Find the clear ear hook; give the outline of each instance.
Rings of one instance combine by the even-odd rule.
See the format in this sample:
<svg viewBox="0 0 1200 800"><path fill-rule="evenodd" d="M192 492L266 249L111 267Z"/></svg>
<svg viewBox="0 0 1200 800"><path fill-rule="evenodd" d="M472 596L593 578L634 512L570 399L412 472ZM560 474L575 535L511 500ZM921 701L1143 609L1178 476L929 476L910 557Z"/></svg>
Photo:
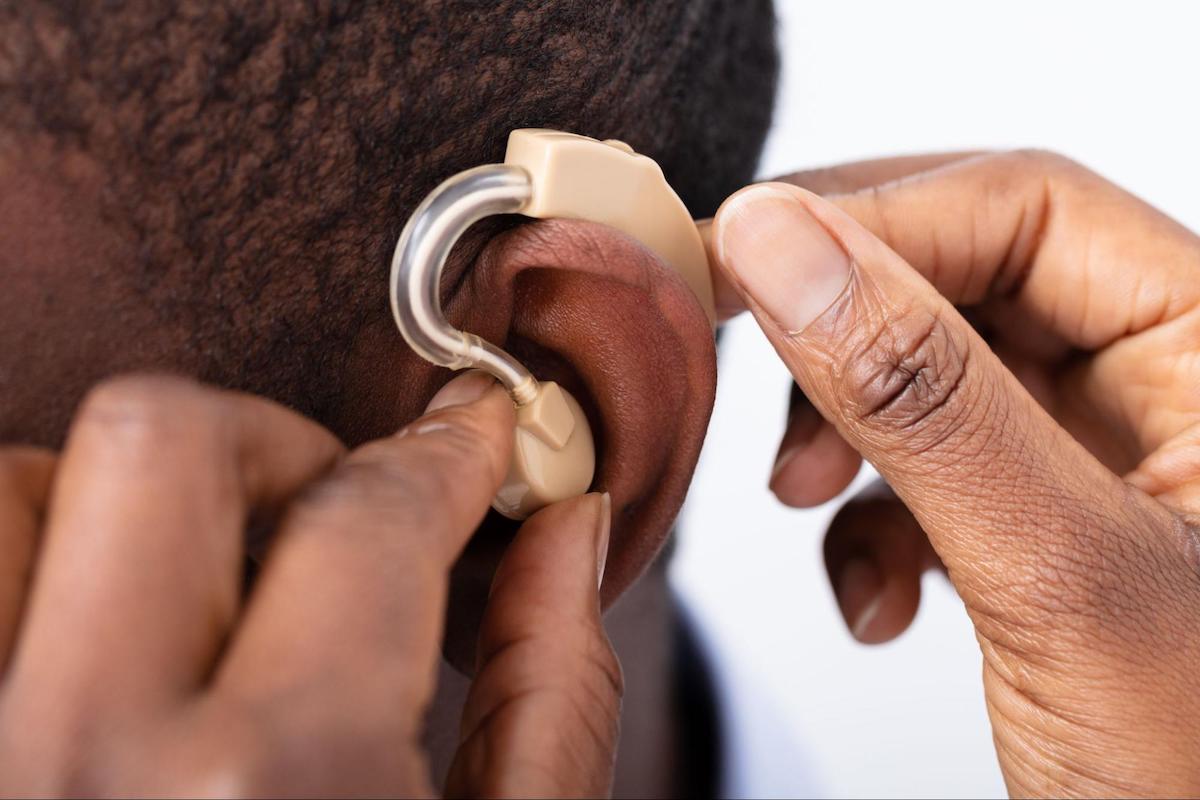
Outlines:
<svg viewBox="0 0 1200 800"><path fill-rule="evenodd" d="M418 206L403 230L393 255L391 277L391 308L399 330L412 349L428 361L452 369L478 368L487 371L503 385L518 406L527 406L537 398L538 383L529 370L507 352L473 334L454 329L445 318L441 307L440 284L444 266L454 244L470 226L487 216L519 212L531 198L532 186L529 174L520 167L500 164L483 166L460 173L441 184Z"/></svg>
<svg viewBox="0 0 1200 800"><path fill-rule="evenodd" d="M471 333L456 329L446 320L441 303L441 280L445 263L455 243L472 224L490 215L522 212L534 195L530 174L519 165L485 165L454 176L437 187L416 209L403 230L393 255L390 282L390 299L394 318L406 342L416 353L432 363L456 370L476 367L493 375L507 390L518 410L512 459L504 481L491 505L501 514L521 520L544 506L587 492L595 472L594 442L586 415L573 396L553 382L539 382L524 365L501 348Z"/></svg>
<svg viewBox="0 0 1200 800"><path fill-rule="evenodd" d="M510 470L492 505L501 513L518 520L549 504L584 493L592 483L595 467L594 441L586 415L571 394L551 381L538 382L526 367L498 346L449 325L441 307L440 284L445 263L456 241L471 225L489 215L519 213L532 217L588 220L609 225L635 238L677 270L690 287L710 321L715 321L711 278L703 242L684 204L668 185L658 164L618 140L604 141L545 129L522 129L511 132L504 164L482 166L456 175L438 186L417 208L403 230L391 261L390 296L394 318L403 336L414 351L432 363L452 369L477 368L492 374L506 389L517 407L517 427Z"/></svg>

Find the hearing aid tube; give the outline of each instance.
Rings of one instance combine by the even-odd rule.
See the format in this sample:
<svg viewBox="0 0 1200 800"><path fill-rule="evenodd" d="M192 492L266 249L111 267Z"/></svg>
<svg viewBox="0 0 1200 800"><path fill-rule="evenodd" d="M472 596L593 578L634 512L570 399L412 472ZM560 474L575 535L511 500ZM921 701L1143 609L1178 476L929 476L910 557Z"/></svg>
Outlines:
<svg viewBox="0 0 1200 800"><path fill-rule="evenodd" d="M453 176L439 186L418 206L402 232L393 256L390 283L391 308L398 328L410 347L428 361L451 369L478 368L491 374L507 389L518 411L512 464L492 507L513 519L523 519L541 507L587 492L595 472L594 439L585 413L571 394L553 382L539 383L525 366L496 345L449 325L441 308L440 285L445 262L455 242L474 223L493 214L520 213L530 217L580 219L607 224L637 239L679 272L715 325L713 291L705 247L687 209L667 183L659 166L621 141L605 141L544 129L521 129L510 133L505 163L478 167Z"/></svg>
<svg viewBox="0 0 1200 800"><path fill-rule="evenodd" d="M496 377L519 406L533 401L537 393L537 381L522 364L506 352L475 335L454 329L446 320L441 307L440 284L445 263L455 242L474 223L490 215L518 212L530 199L531 185L527 174L519 168L505 165L487 165L463 172L442 183L419 205L401 234L392 263L391 307L397 326L408 344L417 354L434 364L452 369L476 368L484 370Z"/></svg>
<svg viewBox="0 0 1200 800"><path fill-rule="evenodd" d="M391 304L396 323L409 346L426 360L451 369L478 368L490 373L507 389L518 410L512 463L492 505L500 514L522 520L543 506L585 493L593 480L595 466L594 443L587 417L573 396L553 382L539 383L521 363L500 348L471 333L458 330L448 323L441 308L440 285L445 262L455 242L471 225L489 215L519 212L530 199L531 186L528 174L518 166L488 165L456 175L434 190L415 211L401 235L392 261Z"/></svg>

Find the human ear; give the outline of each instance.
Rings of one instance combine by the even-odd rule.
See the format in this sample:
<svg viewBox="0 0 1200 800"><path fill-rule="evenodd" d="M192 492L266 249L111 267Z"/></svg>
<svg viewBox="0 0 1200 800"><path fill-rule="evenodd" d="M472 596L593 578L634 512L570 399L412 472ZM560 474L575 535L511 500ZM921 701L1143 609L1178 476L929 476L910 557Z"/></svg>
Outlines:
<svg viewBox="0 0 1200 800"><path fill-rule="evenodd" d="M609 602L639 575L661 546L682 502L693 472L711 411L715 392L715 348L710 322L699 302L678 273L638 242L606 226L576 221L554 220L522 226L493 241L477 261L469 283L455 301L479 310L487 306L466 296L481 290L490 295L497 283L511 288L511 309L504 338L508 347L540 378L558 381L579 397L593 424L597 445L596 489L613 493L613 544L606 570L604 597Z"/></svg>
<svg viewBox="0 0 1200 800"><path fill-rule="evenodd" d="M645 246L610 227L582 221L548 220L519 225L475 247L471 235L447 265L443 279L443 308L449 323L503 347L524 363L539 380L554 380L577 397L590 421L596 445L597 467L593 489L612 495L612 529L601 599L610 605L642 572L658 553L679 511L696 464L715 394L715 348L710 319L682 277ZM493 513L475 537L454 571L446 643L446 652L459 667L470 666L474 635L486 601L492 573L517 525ZM423 363L399 341L391 374L406 376L403 382L393 381L376 405L418 406L452 374Z"/></svg>

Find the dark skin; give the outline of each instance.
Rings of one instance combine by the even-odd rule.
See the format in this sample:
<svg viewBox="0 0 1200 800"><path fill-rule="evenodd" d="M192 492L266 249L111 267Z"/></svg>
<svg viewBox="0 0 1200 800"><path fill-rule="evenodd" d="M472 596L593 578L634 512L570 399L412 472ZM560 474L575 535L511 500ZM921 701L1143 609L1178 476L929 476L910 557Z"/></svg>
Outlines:
<svg viewBox="0 0 1200 800"><path fill-rule="evenodd" d="M165 5L134 0L117 6L34 2L0 10L0 343L0 441L61 448L82 398L97 384L125 372L163 371L269 398L319 423L350 448L391 435L418 416L449 375L412 357L392 327L383 290L390 252L407 213L438 181L462 169L500 159L509 129L539 124L627 141L657 159L693 213L704 215L750 176L768 124L776 63L769 3L512 1L484 4L363 2L278 3L229 0ZM649 255L608 231L558 225L513 226L507 219L468 234L447 269L446 305L453 320L516 351L538 374L570 385L589 411L601 451L598 487L611 491L614 525L602 600L607 607L652 564L682 500L712 403L712 335L690 297ZM625 658L631 704L618 792L671 794L670 653L672 614L659 565L608 621ZM493 571L516 527L489 516L453 573L444 650L457 669L443 668L427 734L436 782L449 768L476 640ZM634 406L647 394L663 399L650 415Z"/></svg>
<svg viewBox="0 0 1200 800"><path fill-rule="evenodd" d="M0 451L0 494L6 574L0 599L0 654L5 672L0 702L0 792L17 795L431 795L434 790L420 735L425 707L430 703L450 566L478 524L505 472L512 445L513 407L491 380L467 375L438 393L426 414L396 435L347 452L324 428L268 401L172 378L127 378L106 382L84 401L61 453L13 447ZM497 571L480 637L477 679L463 709L462 732L446 790L455 795L604 794L610 787L622 682L619 666L602 630L596 589L608 541L609 498L592 493L544 511L525 524ZM261 573L248 596L240 590L247 518L273 534L260 552Z"/></svg>
<svg viewBox="0 0 1200 800"><path fill-rule="evenodd" d="M825 561L847 625L861 642L886 642L906 629L919 602L921 572L935 565L944 569L965 604L983 654L984 691L1002 773L1011 794L1022 796L1194 796L1197 786L1195 703L1198 484L1196 374L1200 237L1068 158L1040 151L868 162L813 176L842 188L827 200L783 182L747 189L725 203L714 222L713 251L723 271L722 306L752 312L809 401L794 411L771 486L783 501L803 507L843 489L859 457L869 460L889 484L852 501L835 518L825 539ZM831 464L821 483L805 487L806 472L818 463Z"/></svg>
<svg viewBox="0 0 1200 800"><path fill-rule="evenodd" d="M602 596L606 604L616 598L656 555L685 490L712 403L714 356L707 320L682 281L640 246L612 231L594 226L554 222L522 226L481 242L479 234L466 241L447 270L447 284L456 287L445 303L449 316L464 328L509 344L540 375L561 381L582 398L592 417L601 447L597 483L612 494L615 521ZM38 191L6 194L14 220L33 215L35 203L55 225L9 227L4 234L28 270L30 294L5 293L5 324L27 329L35 323L36 304L27 301L57 276L70 274L83 253L120 253L103 225L65 225L67 219L87 221L86 192L61 190L45 181ZM377 425L410 423L446 376L413 356L389 325L366 325L340 379L350 406L362 391L360 406ZM490 516L454 572L449 608L447 651L464 669L473 669L475 639L492 575L516 527ZM103 303L77 283L64 281L65 293L54 292L57 307L89 334L85 341L103 342L153 324L148 313L143 324L102 310L122 306L121 293ZM669 719L662 705L670 695L661 668L644 671L634 664L641 684L658 685L638 710L649 719ZM654 660L658 642L668 640L666 604L651 602L663 634L643 615L629 629L650 631L650 643L634 650ZM171 336L143 341L135 356L154 364L175 358ZM461 699L451 691L435 708L436 727L453 725ZM71 386L72 369L100 356L84 351L45 376ZM80 329L58 329L37 346L69 352L68 342ZM649 413L635 401L650 392L670 400ZM449 761L436 753L453 752L456 744L434 737L435 768ZM398 365L381 382L377 363ZM595 315L595 308L621 308L619 315ZM659 779L643 774L636 784L644 787ZM670 734L649 722L638 729ZM34 238L45 233L68 233L70 237ZM42 241L58 241L56 249L38 246ZM34 395L31 385L15 399Z"/></svg>
<svg viewBox="0 0 1200 800"><path fill-rule="evenodd" d="M484 229L464 242L445 271L444 284L455 288L445 300L446 314L456 325L493 341L504 342L540 376L561 382L581 398L598 434L599 454L596 486L614 495L613 547L604 594L607 605L629 586L659 550L685 493L712 406L715 382L715 352L705 317L683 281L649 252L618 232L592 225L551 221L525 225L483 241ZM7 396L11 420L33 419L20 438L41 441L56 436L59 406L74 408L75 396L104 374L170 363L186 374L190 357L185 338L157 328L155 311L142 307L128 282L115 270L102 270L96 281L75 280L80 260L90 255L117 263L129 253L88 202L98 188L83 180L51 182L49 173L10 164L6 176L19 191L3 192L0 208L13 223L0 230L0 243L13 264L13 289L0 296L0 326L6 340L30 348L7 350L21 379ZM407 348L388 317L363 327L335 380L345 397L329 425L336 430L370 427L372 435L410 423L450 374L423 361ZM504 539L513 529L495 517L491 535ZM471 579L463 589L486 593L487 576ZM69 324L46 327L47 306ZM651 394L663 401L648 409L636 401ZM481 552L489 549L487 534L477 541Z"/></svg>
<svg viewBox="0 0 1200 800"><path fill-rule="evenodd" d="M397 352L379 288L406 215L439 181L461 170L502 159L509 130L541 125L626 141L657 160L694 214L711 214L725 196L749 179L769 120L774 69L769 3L749 2L733 8L710 0L671 0L663 3L506 0L482 5L412 0L400 12L389 2L253 3L237 0L167 5L132 0L118 8L34 2L0 10L0 158L11 191L3 201L15 224L3 274L31 281L21 287L22 316L3 331L21 350L0 352L0 437L46 445L58 444L85 387L124 368L164 368L272 397L322 422L352 445L393 431L397 416L413 416L429 394L419 375L413 391L371 392L381 363ZM26 325L39 311L43 320L80 320L80 326L34 326ZM37 390L41 370L53 370L55 392ZM344 389L360 372L373 380Z"/></svg>
<svg viewBox="0 0 1200 800"><path fill-rule="evenodd" d="M826 199L781 183L732 197L715 220L713 252L725 278L718 293L726 313L743 304L754 314L824 423L793 414L774 487L785 498L796 484L795 464L846 448L871 460L896 491L863 498L834 519L826 544L827 563L848 625L862 641L883 641L904 629L913 614L922 568L942 564L965 602L984 653L984 681L1002 769L1013 794L1191 794L1195 786L1193 714L1197 514L1194 379L1197 236L1078 165L1043 153L941 158L937 168L875 187L869 176L912 163L849 167L869 188ZM512 410L502 394L452 398L390 440L344 455L328 432L272 404L180 383L144 380L109 383L84 404L62 456L12 447L3 453L8 564L39 562L37 579L7 582L8 673L0 713L8 738L4 774L44 792L228 789L250 793L430 788L423 751L369 755L382 741L413 741L419 714L379 713L377 694L322 672L320 654L360 658L365 676L387 661L372 653L433 574L435 610L459 543L469 537L506 459ZM467 794L595 793L607 790L621 682L599 624L599 600L590 586L608 548L591 498L519 532L496 574L448 791ZM275 510L275 546L229 649L211 664L222 626L230 626L245 509ZM412 616L385 675L421 708L439 626L436 613ZM231 537L187 536L177 490L186 485L192 526L225 506L205 491L226 484L230 451L242 478ZM223 554L225 585L188 579L203 561L169 546L153 571L129 569L158 550L163 533ZM131 771L102 740L147 752L147 730L177 771ZM501 236L478 255L477 274L524 263L527 251ZM398 547L436 554L410 583L379 571ZM290 756L307 724L326 738L322 753L354 752L354 759L323 761ZM284 736L248 760L231 729L262 742L264 714ZM92 692L112 644L132 661ZM187 623L186 607L213 603L217 629ZM329 533L386 530L373 549ZM427 508L473 484L476 490L431 518ZM189 703L200 693L206 715L180 715L180 684ZM838 488L836 472L823 487L791 499L798 505ZM163 631L151 638L125 624L135 614ZM339 611L337 596L376 610L373 626L352 605ZM555 559L552 541L593 548ZM992 346L951 305L966 305ZM305 652L311 628L332 638ZM571 581L547 565L585 567ZM555 537L551 531L574 525L594 533ZM396 543L397 517L414 530ZM575 611L547 598L575 596ZM101 720L103 739L86 735Z"/></svg>
<svg viewBox="0 0 1200 800"><path fill-rule="evenodd" d="M1193 382L1195 237L1087 172L1052 157L1021 155L966 165L839 199L842 211L814 196L775 186L773 213L730 204L717 221L717 258L827 425L799 410L776 479L781 496L795 490L806 450L838 454L835 470L798 503L834 491L861 454L875 462L905 504L878 497L837 518L826 552L846 621L865 642L891 637L911 618L919 572L933 554L945 565L976 623L1002 765L1013 793L1194 793L1195 468ZM451 594L446 578L496 482L510 423L502 397L470 400L348 454L328 431L279 406L185 383L140 379L103 384L78 411L61 455L11 448L4 455L9 637L3 703L5 775L43 793L165 792L432 791L425 754L415 743L448 595L483 594L487 570ZM282 373L307 377L272 388L357 444L416 416L437 383L413 369L399 386L380 380L403 350L347 288L356 260L387 246L375 232L405 204L358 195L331 220L320 215L356 182L338 172L334 189L280 222L271 175L221 167L268 162L285 124L256 137L258 116L182 113L172 93L220 64L156 80L135 68L155 42L111 48L119 68L96 85L130 90L83 132L35 90L2 143L10 286L5 305L5 432L57 444L88 384L125 367L164 367L239 384ZM692 303L621 240L568 224L483 236L459 255L463 280L447 288L456 322L505 339L542 373L577 388L593 413L624 533L614 525L617 587L637 575L679 504L711 399L711 344ZM482 623L479 668L449 789L465 793L604 792L615 730L616 680L591 585L606 549L594 523L565 538L541 520L515 536L488 525L479 544L511 541ZM256 35L234 39L231 74L270 84L280 50L269 23L253 19ZM218 132L244 136L216 169L161 121L175 117L219 120ZM246 518L276 534L254 594L239 596ZM376 129L330 140L303 129L298 139L344 157L387 154L396 143ZM673 384L686 386L685 404L622 444L624 390L655 415ZM645 341L669 343L674 361L624 385L630 362L656 357ZM528 557L531 540L595 544L589 552ZM949 305L966 304L993 326L993 351ZM650 313L622 336L621 323L572 339L590 320L631 316ZM147 155L148 172L133 174L100 142ZM150 749L177 770L132 770L129 754ZM73 48L35 24L36 46L57 57ZM563 636L553 614L547 596L575 598ZM569 587L553 585L555 564L585 566ZM340 117L298 101L296 123ZM436 518L427 511L464 486L470 492ZM4 51L5 90L26 71ZM593 497L575 511L596 522L605 503ZM201 103L231 96L228 80L215 81ZM182 185L163 181L172 166L193 171ZM730 220L769 228L739 239ZM567 674L570 686L521 684ZM226 197L255 199L257 208L221 204ZM836 266L842 279L816 307ZM367 182L396 182L388 165ZM168 48L177 18L159 27ZM525 669L498 669L511 652ZM604 263L603 281L580 264ZM298 338L306 347L261 347Z"/></svg>
<svg viewBox="0 0 1200 800"><path fill-rule="evenodd" d="M384 3L307 7L229 2L172 9L134 3L115 15L36 4L0 14L0 66L11 65L15 79L0 83L9 112L0 145L3 275L11 288L0 302L0 387L0 440L57 446L84 391L106 377L133 370L165 370L271 397L316 419L352 446L390 433L416 416L449 374L414 358L396 334L382 293L388 257L405 215L426 191L452 172L501 157L507 131L521 124L554 125L600 136L622 136L659 159L688 203L709 211L751 171L770 103L748 104L747 96L771 90L770 9L731 11L712 3L676 4L501 3L472 11L416 2L398 16ZM602 450L598 486L612 485L616 522L606 603L630 585L660 547L683 496L713 395L711 342L696 339L684 296L661 289L648 307L619 285L658 286L646 276L662 268L598 231L585 240L561 229L533 227L504 239L504 258L480 258L505 222L468 235L446 272L446 308L458 323L519 353L537 372L574 388L592 416ZM465 602L448 651L465 668L482 604ZM722 96L732 122L693 124L697 109L707 95ZM643 393L657 394L677 413L640 414L628 404ZM695 81L688 103L661 106L673 86ZM613 266L610 282L560 278ZM484 281L472 277L476 263L498 264ZM479 541L502 541L512 530L497 521L496 534ZM486 590L486 577L474 581L475 596Z"/></svg>

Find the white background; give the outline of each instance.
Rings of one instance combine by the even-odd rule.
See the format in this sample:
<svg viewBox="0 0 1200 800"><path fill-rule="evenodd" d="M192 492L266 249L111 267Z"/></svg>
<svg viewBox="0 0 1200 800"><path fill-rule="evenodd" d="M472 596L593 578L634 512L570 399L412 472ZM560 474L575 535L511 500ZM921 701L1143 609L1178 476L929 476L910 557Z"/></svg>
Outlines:
<svg viewBox="0 0 1200 800"><path fill-rule="evenodd" d="M777 119L764 160L762 175L878 155L969 148L1046 147L1073 156L1200 231L1200 154L1200 5L1180 2L1097 3L1033 2L778 0L784 69ZM805 752L806 771L821 793L834 796L997 796L1003 794L982 700L979 653L959 601L941 578L926 577L924 602L913 629L897 643L873 649L855 645L843 628L820 562L820 539L833 505L809 512L787 511L764 489L785 414L788 379L752 323L740 319L726 331L715 418L683 521L684 535L672 570L676 586L735 659L740 681L768 700L773 715L785 721ZM792 745L779 740L779 756Z"/></svg>

